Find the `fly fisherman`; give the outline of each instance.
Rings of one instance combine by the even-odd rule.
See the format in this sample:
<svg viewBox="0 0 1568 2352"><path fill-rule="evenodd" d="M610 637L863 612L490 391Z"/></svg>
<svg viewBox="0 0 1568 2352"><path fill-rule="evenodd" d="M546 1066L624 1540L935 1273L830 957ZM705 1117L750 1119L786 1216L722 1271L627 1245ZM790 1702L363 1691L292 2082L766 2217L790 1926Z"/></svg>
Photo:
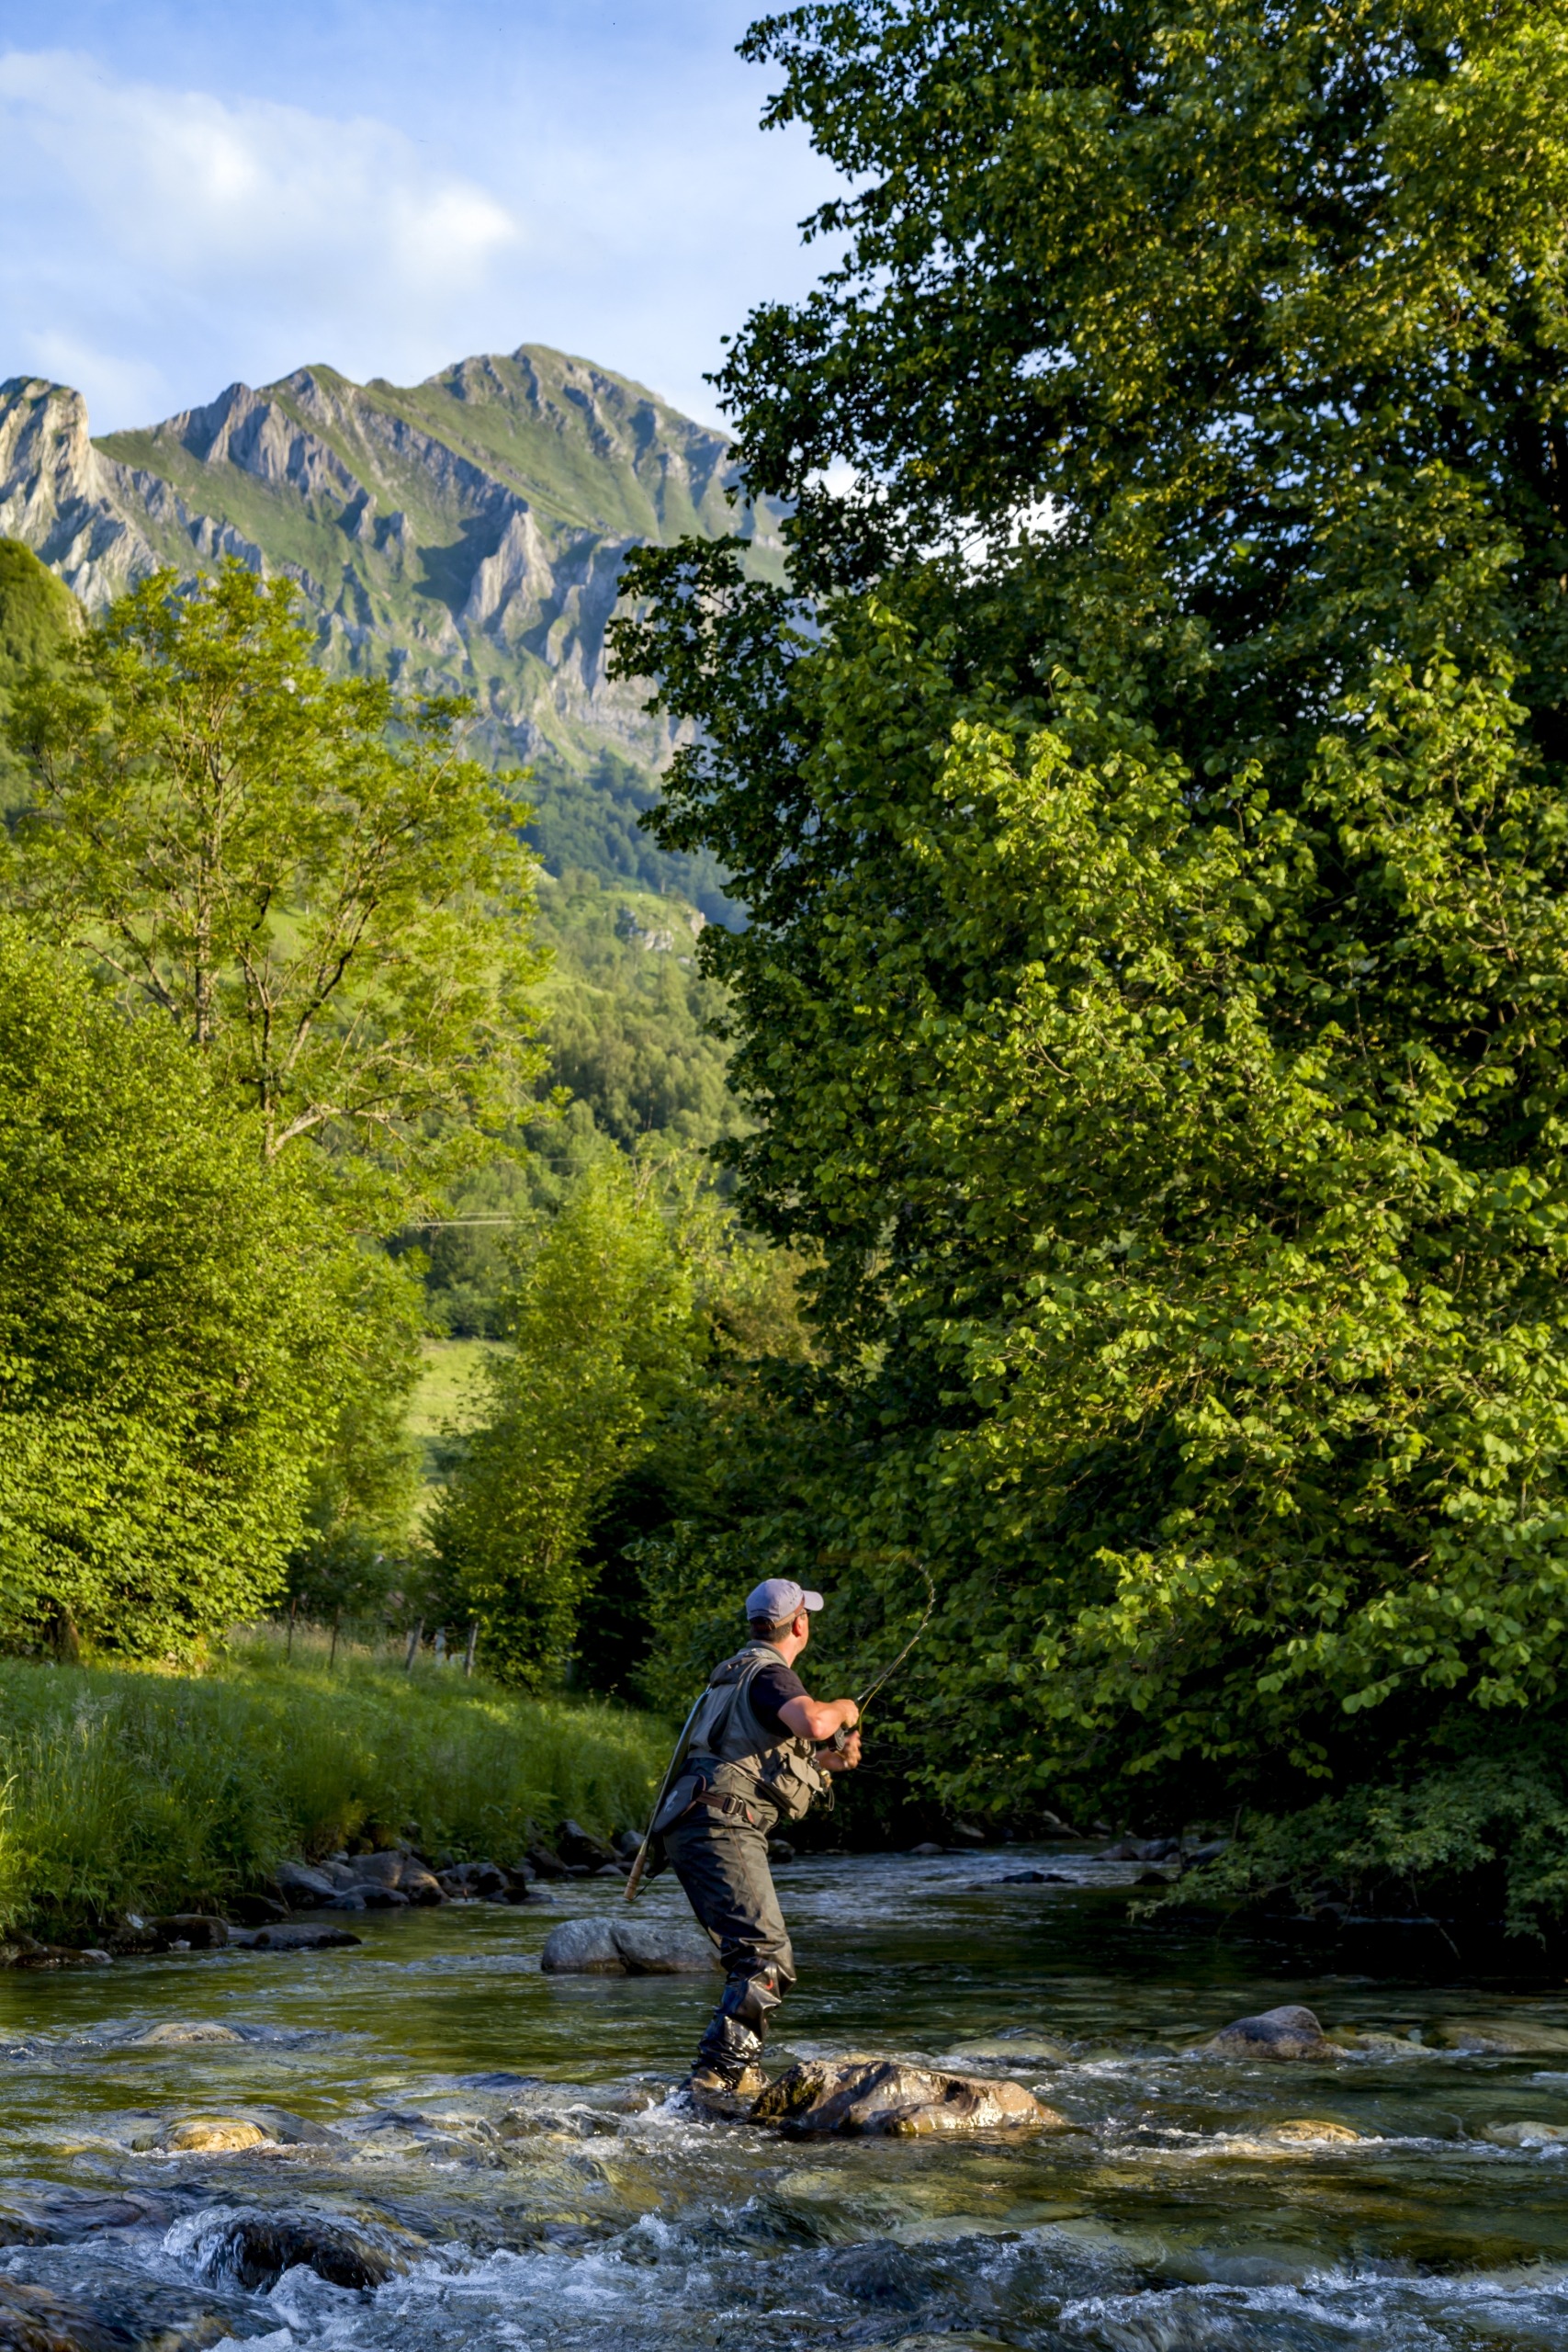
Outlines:
<svg viewBox="0 0 1568 2352"><path fill-rule="evenodd" d="M688 2086L699 2100L725 2107L750 2101L764 2086L760 2066L769 2018L795 1980L793 1953L769 1869L768 1839L782 1818L797 1822L829 1784L828 1776L859 1764L859 1708L854 1699L816 1702L792 1668L809 1640L811 1614L823 1607L821 1596L787 1578L770 1578L752 1590L745 1606L752 1639L715 1670L692 1718L683 1764L652 1825L702 1926L716 1938L728 1981L703 2041Z"/></svg>

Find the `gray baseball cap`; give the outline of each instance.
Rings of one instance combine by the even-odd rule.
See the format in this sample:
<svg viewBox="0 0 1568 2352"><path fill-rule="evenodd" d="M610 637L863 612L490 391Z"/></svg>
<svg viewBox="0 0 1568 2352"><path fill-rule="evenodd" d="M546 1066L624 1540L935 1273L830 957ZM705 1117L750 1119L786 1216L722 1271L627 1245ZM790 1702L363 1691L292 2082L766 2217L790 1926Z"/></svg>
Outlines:
<svg viewBox="0 0 1568 2352"><path fill-rule="evenodd" d="M762 1582L750 1593L745 1605L747 1619L764 1619L773 1625L791 1619L802 1610L816 1611L823 1607L823 1597L818 1593L806 1589L791 1579L773 1577Z"/></svg>

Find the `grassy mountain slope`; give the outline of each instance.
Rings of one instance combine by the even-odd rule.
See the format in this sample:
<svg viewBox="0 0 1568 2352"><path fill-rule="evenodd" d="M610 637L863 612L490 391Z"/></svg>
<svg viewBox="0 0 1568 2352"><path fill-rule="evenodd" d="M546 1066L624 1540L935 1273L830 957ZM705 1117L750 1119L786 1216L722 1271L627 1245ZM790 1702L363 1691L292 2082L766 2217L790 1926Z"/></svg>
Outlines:
<svg viewBox="0 0 1568 2352"><path fill-rule="evenodd" d="M89 441L81 397L61 387L18 379L0 388L0 526L26 541L92 606L162 562L186 575L228 553L296 578L317 617L328 665L381 671L423 690L462 690L477 701L480 741L496 759L532 764L539 843L552 871L574 865L641 888L680 887L712 916L727 910L716 871L660 854L635 827L669 746L668 729L641 710L638 692L606 682L604 639L626 552L637 542L734 530L753 540L753 564L770 574L783 567L774 515L730 508L728 444L637 384L586 361L527 345L510 355L467 358L414 387L355 383L327 367L309 367L259 390L235 384L212 402L147 428Z"/></svg>

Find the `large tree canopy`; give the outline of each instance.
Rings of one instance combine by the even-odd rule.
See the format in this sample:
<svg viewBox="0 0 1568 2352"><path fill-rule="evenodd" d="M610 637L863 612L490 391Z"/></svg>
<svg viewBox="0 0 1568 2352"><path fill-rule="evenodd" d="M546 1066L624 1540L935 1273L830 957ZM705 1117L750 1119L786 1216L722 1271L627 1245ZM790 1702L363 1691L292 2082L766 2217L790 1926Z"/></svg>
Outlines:
<svg viewBox="0 0 1568 2352"><path fill-rule="evenodd" d="M754 920L705 949L737 991L736 1079L759 1124L732 1148L746 1215L820 1260L823 1374L775 1409L799 1422L768 1490L728 1469L686 1523L697 1568L720 1538L781 1564L915 1546L941 1568L947 1601L925 1650L919 1768L970 1804L1020 1804L1046 1792L1172 1812L1287 1804L1417 1767L1557 1708L1568 1615L1568 1342L1562 1327L1568 810L1560 763L1568 505L1562 245L1568 7L1235 0L1173 11L1062 0L847 0L767 20L747 44L784 69L773 118L802 120L858 188L823 219L849 251L805 306L754 314L723 373L753 487L796 500L794 593L742 583L731 549L647 551L619 653L694 730L671 773L662 836L725 859Z"/></svg>
<svg viewBox="0 0 1568 2352"><path fill-rule="evenodd" d="M0 1640L52 1641L143 1654L177 1654L271 1600L345 1400L375 1391L397 1306L390 1268L384 1281L302 1180L266 1166L246 1125L225 1115L201 1063L163 1021L128 1021L73 962L26 942L9 922L0 927Z"/></svg>
<svg viewBox="0 0 1568 2352"><path fill-rule="evenodd" d="M519 836L524 811L459 744L463 706L449 699L407 700L382 680L328 678L315 664L289 582L264 582L232 561L186 594L163 572L132 590L81 638L65 667L35 672L17 694L9 734L32 771L36 801L21 831L20 893L34 922L102 963L130 997L171 1014L273 1156L303 1136L331 1137L386 1158L432 1161L434 1143L510 1110L543 1065L524 989L542 968L525 927L534 865Z"/></svg>

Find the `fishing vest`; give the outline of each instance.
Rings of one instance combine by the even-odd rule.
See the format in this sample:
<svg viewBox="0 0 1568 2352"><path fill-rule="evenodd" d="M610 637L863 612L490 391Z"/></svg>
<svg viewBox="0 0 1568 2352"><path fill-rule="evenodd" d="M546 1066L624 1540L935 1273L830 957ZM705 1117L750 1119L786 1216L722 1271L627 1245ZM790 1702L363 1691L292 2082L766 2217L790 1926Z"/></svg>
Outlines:
<svg viewBox="0 0 1568 2352"><path fill-rule="evenodd" d="M831 1792L831 1779L818 1761L811 1740L764 1728L749 1697L751 1683L763 1666L779 1663L778 1651L769 1645L753 1642L716 1668L693 1720L687 1747L685 1779L694 1774L721 1790L745 1794L748 1781L792 1822L803 1818L816 1796Z"/></svg>

